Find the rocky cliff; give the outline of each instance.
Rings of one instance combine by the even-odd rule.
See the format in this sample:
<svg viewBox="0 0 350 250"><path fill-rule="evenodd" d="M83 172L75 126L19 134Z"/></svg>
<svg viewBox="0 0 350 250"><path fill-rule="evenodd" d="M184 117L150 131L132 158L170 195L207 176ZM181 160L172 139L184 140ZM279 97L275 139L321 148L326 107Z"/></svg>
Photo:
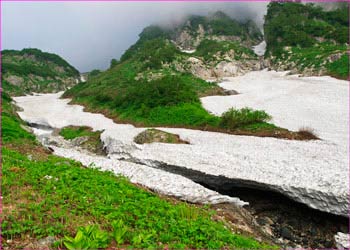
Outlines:
<svg viewBox="0 0 350 250"><path fill-rule="evenodd" d="M2 56L2 85L5 90L12 95L21 95L33 92L55 92L67 89L80 81L79 72L72 66L59 56L54 54L43 52L37 49L24 49L20 51L12 50L5 50L1 52Z"/></svg>

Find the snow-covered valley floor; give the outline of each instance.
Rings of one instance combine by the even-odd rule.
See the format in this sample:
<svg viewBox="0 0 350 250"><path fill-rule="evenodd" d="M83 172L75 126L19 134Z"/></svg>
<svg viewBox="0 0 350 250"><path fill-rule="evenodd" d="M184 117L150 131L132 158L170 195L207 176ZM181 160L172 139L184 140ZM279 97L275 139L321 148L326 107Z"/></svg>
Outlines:
<svg viewBox="0 0 350 250"><path fill-rule="evenodd" d="M133 142L133 138L146 128L136 128L131 125L116 124L102 115L85 112L80 105L68 105L69 99L58 99L62 93L20 97L13 98L24 111L19 112L22 119L32 123L45 124L58 128L70 125L89 126L97 130L106 130L100 135L109 153L108 159L90 158L72 150L56 149L57 154L99 166L128 176L132 179L132 171L141 173L136 179L140 183L165 193L171 193L172 186L181 192L181 188L185 190L182 198L192 192L192 196L198 195L197 199L202 201L211 197L218 201L229 199L203 187L195 187L195 183L183 177L176 175L160 178L164 174L171 174L158 169L151 168L164 164L173 165L202 172L212 176L224 176L237 182L246 183L280 192L313 208L339 215L348 216L349 179L348 170L348 83L328 77L299 78L295 76L285 76L281 73L261 71L248 73L244 76L232 78L220 84L224 88L237 90L241 95L230 96L208 97L202 99L204 107L214 113L219 114L231 107L251 107L255 109L263 109L273 116L275 124L292 130L305 126L313 128L322 140L318 141L293 141L271 138L248 137L185 129L161 128L162 130L177 134L183 139L189 141L190 145L182 144L167 144L157 143L137 145ZM130 163L118 160L122 158L134 159L145 165L133 164L129 172L120 169ZM154 174L145 174L154 170L161 171ZM177 185L181 178L183 186ZM240 202L235 199L230 202Z"/></svg>

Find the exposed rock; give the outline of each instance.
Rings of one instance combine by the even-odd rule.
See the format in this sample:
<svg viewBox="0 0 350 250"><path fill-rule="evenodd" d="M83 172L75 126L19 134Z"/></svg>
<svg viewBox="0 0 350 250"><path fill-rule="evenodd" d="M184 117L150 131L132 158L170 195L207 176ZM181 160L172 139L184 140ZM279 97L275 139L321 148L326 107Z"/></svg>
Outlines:
<svg viewBox="0 0 350 250"><path fill-rule="evenodd" d="M11 84L17 86L21 86L19 85L23 84L24 80L23 78L15 75L8 75L10 76L6 76L5 79L5 80Z"/></svg>
<svg viewBox="0 0 350 250"><path fill-rule="evenodd" d="M334 237L336 243L336 247L339 249L350 249L350 235L344 233L338 232Z"/></svg>
<svg viewBox="0 0 350 250"><path fill-rule="evenodd" d="M147 129L139 134L134 138L134 142L140 144L157 142L160 143L165 143L184 144L189 144L188 142L181 139L178 135L169 133L156 129Z"/></svg>
<svg viewBox="0 0 350 250"><path fill-rule="evenodd" d="M289 240L293 240L295 239L291 231L288 227L283 227L280 229L280 233L281 237L282 237Z"/></svg>
<svg viewBox="0 0 350 250"><path fill-rule="evenodd" d="M330 55L327 59L329 62L333 62L339 60L344 53L340 52L335 54Z"/></svg>
<svg viewBox="0 0 350 250"><path fill-rule="evenodd" d="M48 236L48 237L43 238L35 242L30 243L24 247L24 250L30 250L34 249L43 250L47 250L51 249L52 244L58 240L56 238L52 236Z"/></svg>
<svg viewBox="0 0 350 250"><path fill-rule="evenodd" d="M224 90L224 94L227 95L237 95L240 93L235 90Z"/></svg>
<svg viewBox="0 0 350 250"><path fill-rule="evenodd" d="M74 146L81 146L81 145L89 140L89 136L80 136L82 137L78 137L71 140L71 144Z"/></svg>

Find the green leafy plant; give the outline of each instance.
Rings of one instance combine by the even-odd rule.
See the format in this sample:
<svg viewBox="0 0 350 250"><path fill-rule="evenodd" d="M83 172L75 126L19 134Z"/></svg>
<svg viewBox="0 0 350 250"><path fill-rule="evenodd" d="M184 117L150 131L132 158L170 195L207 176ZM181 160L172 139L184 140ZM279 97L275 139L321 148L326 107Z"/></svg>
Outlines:
<svg viewBox="0 0 350 250"><path fill-rule="evenodd" d="M245 125L265 122L270 120L271 116L266 113L265 111L259 110L253 110L249 108L236 109L231 108L227 112L223 113L221 117L220 126L227 129L236 129Z"/></svg>
<svg viewBox="0 0 350 250"><path fill-rule="evenodd" d="M73 238L69 236L64 236L63 244L70 250L77 250L94 249L103 248L107 247L110 241L109 237L107 233L99 229L98 226L94 225L90 225L85 227L80 227L77 232L75 237Z"/></svg>
<svg viewBox="0 0 350 250"><path fill-rule="evenodd" d="M128 228L121 219L117 221L113 221L112 224L113 230L112 234L113 238L116 242L118 244L122 244L124 243L126 238L126 233L128 232Z"/></svg>

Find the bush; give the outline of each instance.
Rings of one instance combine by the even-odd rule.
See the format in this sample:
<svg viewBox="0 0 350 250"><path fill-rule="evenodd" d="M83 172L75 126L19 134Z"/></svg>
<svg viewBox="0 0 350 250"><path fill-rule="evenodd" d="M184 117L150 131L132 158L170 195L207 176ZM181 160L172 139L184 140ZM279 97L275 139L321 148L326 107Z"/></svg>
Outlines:
<svg viewBox="0 0 350 250"><path fill-rule="evenodd" d="M192 86L188 84L181 77L175 76L165 76L163 78L149 82L143 82L135 86L131 86L126 90L124 95L120 95L116 97L115 102L115 106L119 108L126 109L133 107L137 109L144 108L144 107L153 108L159 106L171 106L183 103L199 102L198 97L195 91Z"/></svg>
<svg viewBox="0 0 350 250"><path fill-rule="evenodd" d="M347 79L349 76L349 56L346 54L344 54L340 59L326 65L327 68L329 73L333 76L336 77L343 79Z"/></svg>
<svg viewBox="0 0 350 250"><path fill-rule="evenodd" d="M315 132L315 130L311 128L307 127L301 127L298 132L298 134L304 138L305 139L319 139Z"/></svg>
<svg viewBox="0 0 350 250"><path fill-rule="evenodd" d="M255 111L249 108L238 109L234 109L232 108L226 112L221 116L220 125L221 127L232 130L250 124L265 122L269 121L272 117L266 113L267 112L261 110L257 110Z"/></svg>
<svg viewBox="0 0 350 250"><path fill-rule="evenodd" d="M90 225L88 226L79 228L75 237L73 238L69 236L65 236L63 242L66 247L70 250L85 249L89 249L106 248L110 242L110 239L107 232L105 232L99 229L97 225Z"/></svg>

